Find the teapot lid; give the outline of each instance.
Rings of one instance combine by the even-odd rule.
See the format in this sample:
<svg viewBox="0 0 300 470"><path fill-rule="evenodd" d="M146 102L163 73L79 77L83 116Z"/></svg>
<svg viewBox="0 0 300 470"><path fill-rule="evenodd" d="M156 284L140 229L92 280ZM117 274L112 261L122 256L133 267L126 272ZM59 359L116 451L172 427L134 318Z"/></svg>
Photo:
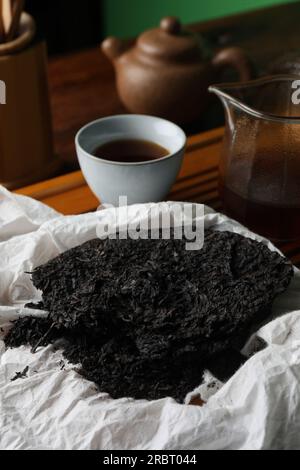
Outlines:
<svg viewBox="0 0 300 470"><path fill-rule="evenodd" d="M156 28L145 32L138 38L137 43L138 49L145 54L153 56L159 59L169 59L183 61L195 59L202 59L202 54L201 43L197 36L191 32L184 30L178 18L172 17L168 17L161 19L160 28Z"/></svg>

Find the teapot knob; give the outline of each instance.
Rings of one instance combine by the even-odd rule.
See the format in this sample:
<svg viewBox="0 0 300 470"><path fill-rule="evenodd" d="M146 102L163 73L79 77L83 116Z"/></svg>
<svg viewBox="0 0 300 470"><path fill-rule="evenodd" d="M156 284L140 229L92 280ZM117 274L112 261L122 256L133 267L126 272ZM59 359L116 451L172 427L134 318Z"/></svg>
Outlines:
<svg viewBox="0 0 300 470"><path fill-rule="evenodd" d="M180 34L181 30L181 25L180 20L176 17L168 16L170 17L166 17L161 20L160 26L162 30L169 34L175 35Z"/></svg>

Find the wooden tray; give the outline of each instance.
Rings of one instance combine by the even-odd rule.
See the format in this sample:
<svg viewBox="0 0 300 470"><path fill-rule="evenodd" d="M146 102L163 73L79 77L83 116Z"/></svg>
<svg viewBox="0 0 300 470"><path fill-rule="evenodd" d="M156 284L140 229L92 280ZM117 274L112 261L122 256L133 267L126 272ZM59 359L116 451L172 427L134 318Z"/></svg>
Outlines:
<svg viewBox="0 0 300 470"><path fill-rule="evenodd" d="M218 165L224 129L220 128L188 138L187 150L182 169L178 178L169 196L169 200L188 201L204 203L218 211L223 211L218 191ZM66 215L79 214L96 210L99 203L86 184L81 172L77 171L66 175L17 190L16 193L32 197L44 203ZM291 243L279 243L278 248L290 258L296 266L300 267L300 241Z"/></svg>

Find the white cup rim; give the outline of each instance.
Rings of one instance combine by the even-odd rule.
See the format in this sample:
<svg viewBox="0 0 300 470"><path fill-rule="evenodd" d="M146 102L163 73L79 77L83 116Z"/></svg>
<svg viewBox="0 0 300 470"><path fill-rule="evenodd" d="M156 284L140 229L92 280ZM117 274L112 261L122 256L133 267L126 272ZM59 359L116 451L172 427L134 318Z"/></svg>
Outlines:
<svg viewBox="0 0 300 470"><path fill-rule="evenodd" d="M158 117L149 115L131 114L123 114L119 115L115 115L102 118L92 121L87 124L80 129L77 133L75 139L76 146L80 149L84 156L92 160L103 164L119 166L137 166L154 165L166 160L170 159L176 156L185 149L187 141L187 137L184 131L176 124L168 120ZM83 133L92 126L106 122L110 120L112 121L116 119L132 120L137 119L148 119L148 118L157 120L157 121L166 123L173 126L176 131L182 138L182 145L175 151L166 156L153 160L146 160L142 162L123 162L111 161L101 158L94 156L84 149L80 143L80 138Z"/></svg>

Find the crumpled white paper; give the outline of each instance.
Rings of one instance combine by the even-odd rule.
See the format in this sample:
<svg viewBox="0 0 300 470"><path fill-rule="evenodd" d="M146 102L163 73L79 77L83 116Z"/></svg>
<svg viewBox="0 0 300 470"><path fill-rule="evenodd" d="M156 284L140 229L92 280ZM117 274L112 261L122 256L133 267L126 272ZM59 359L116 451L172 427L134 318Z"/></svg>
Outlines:
<svg viewBox="0 0 300 470"><path fill-rule="evenodd" d="M200 386L201 395L208 403L203 407L180 405L170 398L151 402L128 399L113 400L106 394L98 393L94 384L83 379L72 365L61 366L62 355L51 347L40 348L34 356L27 347L5 351L3 338L13 320L23 315L43 313L23 309L24 302L39 299L39 294L32 285L29 277L25 273L68 249L96 237L96 224L106 222L110 209L80 216L64 217L40 203L11 193L0 186L0 449L71 450L90 449L117 450L137 449L160 450L233 449L300 449L300 273L295 269L295 277L287 292L276 300L273 311L275 319L256 333L269 344L263 351L257 353L224 385L215 381L215 387ZM271 250L276 250L272 245L224 216L207 209L204 217L205 227L211 226L218 230L230 230L267 244ZM130 222L145 217L152 204L132 206L129 211ZM29 365L28 378L11 381L17 372L23 371ZM250 355L255 336L244 349ZM208 372L205 377L206 384L213 380Z"/></svg>

